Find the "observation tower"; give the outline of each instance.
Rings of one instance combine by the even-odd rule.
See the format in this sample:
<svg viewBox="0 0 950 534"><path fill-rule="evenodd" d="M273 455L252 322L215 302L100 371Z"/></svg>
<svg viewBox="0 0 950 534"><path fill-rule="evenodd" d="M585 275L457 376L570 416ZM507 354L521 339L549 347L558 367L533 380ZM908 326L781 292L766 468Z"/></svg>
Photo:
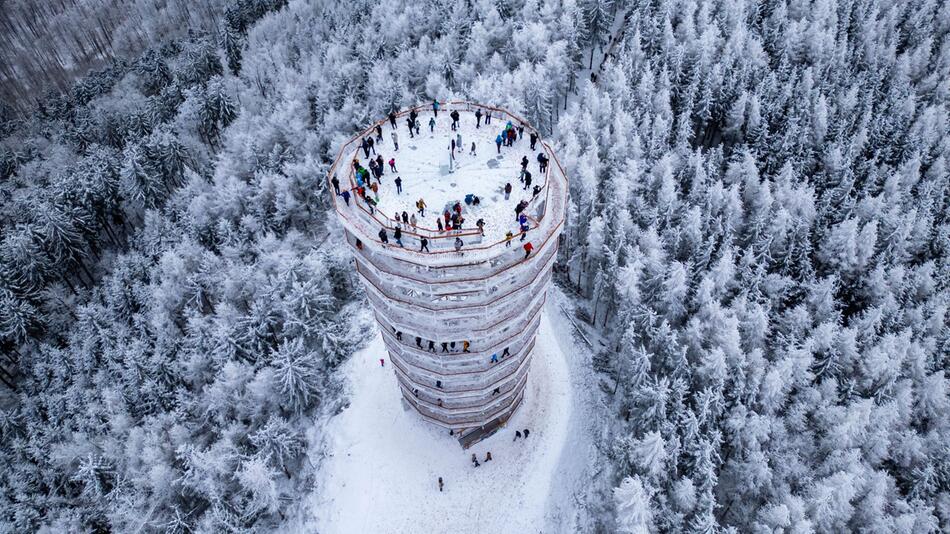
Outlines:
<svg viewBox="0 0 950 534"><path fill-rule="evenodd" d="M568 189L567 179L550 146L538 137L532 149L532 138L539 134L524 120L502 109L463 101L439 102L437 115L432 104L417 106L382 118L344 144L328 173L332 192L336 178L341 193L334 196L334 205L381 331L403 397L425 420L452 431L464 448L490 435L507 421L523 400L535 339L565 217ZM376 169L378 160L384 163L381 177ZM419 211L419 199L425 201L424 213ZM513 129L515 139L509 141L508 129ZM519 204L524 218L515 214Z"/></svg>

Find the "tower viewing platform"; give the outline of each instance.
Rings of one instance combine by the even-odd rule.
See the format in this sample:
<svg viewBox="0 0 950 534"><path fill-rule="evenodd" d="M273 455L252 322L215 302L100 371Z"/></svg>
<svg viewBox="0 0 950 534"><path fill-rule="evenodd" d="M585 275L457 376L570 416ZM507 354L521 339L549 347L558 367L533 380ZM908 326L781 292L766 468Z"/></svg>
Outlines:
<svg viewBox="0 0 950 534"><path fill-rule="evenodd" d="M437 114L431 104L410 108L381 119L343 145L327 176L337 193L333 201L378 323L404 398L424 419L453 431L465 447L491 434L512 415L523 399L534 342L565 216L568 190L566 177L552 150L529 124L503 109L461 101L439 102Z"/></svg>

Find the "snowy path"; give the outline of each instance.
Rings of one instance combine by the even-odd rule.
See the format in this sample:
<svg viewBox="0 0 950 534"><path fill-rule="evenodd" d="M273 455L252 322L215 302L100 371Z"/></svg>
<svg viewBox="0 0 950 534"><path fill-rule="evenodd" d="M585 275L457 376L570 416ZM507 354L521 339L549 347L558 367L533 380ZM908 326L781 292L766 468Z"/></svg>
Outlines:
<svg viewBox="0 0 950 534"><path fill-rule="evenodd" d="M379 336L345 365L352 403L325 428L329 449L320 480L309 507L316 531L324 534L369 532L404 533L471 532L572 532L575 496L592 457L587 404L592 382L582 369L589 368L581 357L588 354L573 345L570 327L556 304L564 298L556 288L551 288L540 330L525 401L506 428L465 452L447 432L423 422L413 411L404 409L391 367L380 368L379 358L386 355ZM530 438L513 442L514 429L530 428ZM474 451L482 466L475 469L469 460ZM446 487L441 494L436 484L441 475ZM493 454L493 461L484 463L487 450Z"/></svg>

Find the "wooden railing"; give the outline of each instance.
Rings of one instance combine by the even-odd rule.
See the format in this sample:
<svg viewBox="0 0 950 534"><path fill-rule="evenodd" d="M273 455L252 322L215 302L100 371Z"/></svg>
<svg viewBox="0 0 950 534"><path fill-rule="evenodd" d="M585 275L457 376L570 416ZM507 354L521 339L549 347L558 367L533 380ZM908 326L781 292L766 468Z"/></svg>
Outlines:
<svg viewBox="0 0 950 534"><path fill-rule="evenodd" d="M409 365L439 377L452 377L485 374L512 360L517 360L524 349L531 343L538 328L537 321L527 329L516 334L518 340L505 346L510 349L508 356L502 357L503 351L499 350L475 353L455 352L438 352L434 353L438 360L432 358L433 353L426 350L420 350L413 346L397 340L391 332L384 332L385 341L390 354L397 353L399 357ZM491 362L491 355L498 355L499 361L495 363ZM432 364L441 363L441 369Z"/></svg>
<svg viewBox="0 0 950 534"><path fill-rule="evenodd" d="M480 416L470 417L467 419L459 421L449 421L440 414L434 413L432 409L422 404L416 399L405 388L401 386L404 397L408 403L414 407L421 417L429 421L445 428L460 430L484 425L486 421L490 421L504 417L514 412L520 405L524 397L524 390L523 386L517 389L518 393L510 405L504 406L499 409Z"/></svg>
<svg viewBox="0 0 950 534"><path fill-rule="evenodd" d="M474 387L469 383L454 387L444 381L442 388L436 387L436 381L440 381L441 377L437 376L425 377L430 383L423 383L419 379L413 378L405 363L390 353L390 357L397 374L417 388L428 393L434 393L438 395L451 396L455 398L467 397L476 397L483 393L489 392L504 381L526 369L531 356L531 350L535 344L533 339L531 343L523 353L523 357L515 368L503 373L499 371L488 377L478 376L492 381ZM477 372L469 374L476 375L485 375Z"/></svg>
<svg viewBox="0 0 950 534"><path fill-rule="evenodd" d="M548 211L552 199L556 200L555 207L558 221L551 229L550 234L556 233L563 223L567 194L566 176L561 165L550 146L539 137L539 142L553 165L549 164L545 179L546 183L544 201L540 203L541 212L533 229L539 228ZM384 246L375 236L379 228L394 229L388 223L388 219L382 221L361 204L361 200L355 199L352 207L345 209L341 207L338 198L333 196L334 206L339 215L354 228L363 228L349 213L355 210L357 214L363 213L370 223L369 227L362 231L360 239L366 243L373 243L379 246ZM411 248L400 249L399 256L412 257L418 255L429 255L439 255L456 254L451 243L460 231L441 232L425 229L425 234L403 229L404 235L417 238L425 236L436 249L431 252L420 252ZM358 150L354 144L373 131L377 124L381 125L385 124L386 118L375 123L346 142L331 166L327 176L328 181L338 172L342 159L346 157L348 166L352 168L348 159L351 150ZM529 132L537 132L525 120L503 109L462 101L449 101L441 104L446 112L459 108L469 110L479 108L494 111L524 125ZM465 246L465 252L488 250L498 246L504 246L505 239L482 246ZM438 250L437 240L451 238L445 250ZM422 110L422 105L399 112L398 117L406 116L412 109ZM556 178L552 183L551 172L556 166L559 172L555 174ZM538 205L537 199L533 199L528 205ZM557 190L553 198L551 192L553 187ZM351 180L351 173L347 172L347 179Z"/></svg>
<svg viewBox="0 0 950 534"><path fill-rule="evenodd" d="M499 319L491 324L472 331L476 336L471 342L471 348L475 354L489 354L511 343L511 340L521 334L539 315L546 301L546 294L541 296L541 298L537 304L531 306L529 312L522 316L526 318L522 328L504 337L500 337L496 340L492 337L477 337L480 332L491 332L497 336L500 332L503 336L505 330L516 324L511 321L519 314L515 313ZM375 314L377 321L383 330L390 333L393 328L398 326L397 330L403 333L403 344L416 351L414 340L416 336L423 338L422 333L414 331L412 327L407 326L403 323L396 324L376 310ZM496 327L503 324L507 325L496 332ZM425 352L426 348L420 351Z"/></svg>
<svg viewBox="0 0 950 534"><path fill-rule="evenodd" d="M542 276L547 275L556 258L553 254L537 270L532 278L519 286L503 294L495 296L490 300L473 304L465 304L454 301L440 305L436 302L420 299L413 301L407 300L399 295L393 295L392 291L388 291L380 287L377 276L359 262L356 262L357 272L382 295L392 301L399 302L406 305L437 312L450 310L455 311L474 309L484 309L500 301L529 288Z"/></svg>

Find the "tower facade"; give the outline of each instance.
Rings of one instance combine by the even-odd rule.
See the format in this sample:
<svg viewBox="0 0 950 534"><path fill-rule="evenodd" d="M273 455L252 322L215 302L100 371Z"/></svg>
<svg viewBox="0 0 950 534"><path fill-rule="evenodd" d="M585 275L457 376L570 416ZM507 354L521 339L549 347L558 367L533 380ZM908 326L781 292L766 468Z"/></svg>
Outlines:
<svg viewBox="0 0 950 534"><path fill-rule="evenodd" d="M400 111L395 117L384 118L345 143L327 175L352 195L347 203L340 195L334 196L335 208L380 328L403 397L426 421L454 431L465 447L491 434L513 414L523 399L538 327L565 217L568 189L567 179L550 146L540 139L530 148L535 131L529 124L504 110L467 102L441 102L436 112L430 104ZM412 184L421 200L431 196L439 203L430 202L424 215L411 206L415 225L403 222L400 202L417 200L391 185L396 177ZM377 192L368 188L374 178L366 179L368 162L383 150L398 159L401 173L393 171L377 179ZM413 111L422 125L412 138L408 136ZM495 142L511 128L517 132L509 147L507 135L500 146ZM377 138L374 154L366 154L366 138ZM525 218L519 221L513 206L523 202ZM469 142L479 144L484 155L469 152ZM462 140L462 153L444 140ZM515 186L512 196L504 192L505 183ZM481 187L482 195L465 192Z"/></svg>

